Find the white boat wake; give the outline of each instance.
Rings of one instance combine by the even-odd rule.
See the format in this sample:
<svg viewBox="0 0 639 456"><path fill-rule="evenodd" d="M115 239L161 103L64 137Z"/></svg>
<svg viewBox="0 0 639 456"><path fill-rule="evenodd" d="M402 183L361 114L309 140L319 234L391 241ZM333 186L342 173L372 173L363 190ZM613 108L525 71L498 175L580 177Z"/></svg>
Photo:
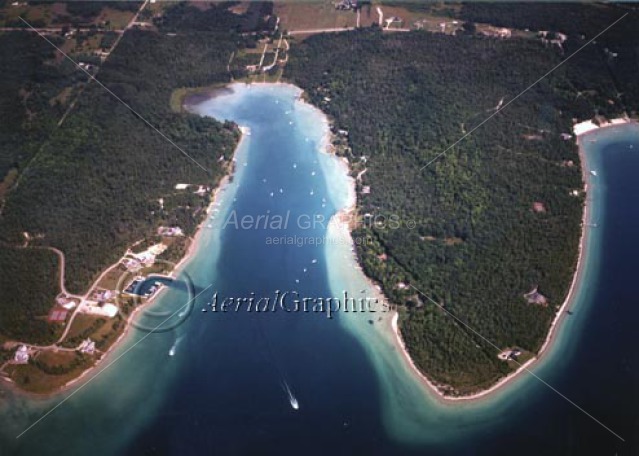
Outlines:
<svg viewBox="0 0 639 456"><path fill-rule="evenodd" d="M299 410L299 404L297 400L293 394L288 384L284 379L282 382L282 386L285 392L287 393L291 407L295 410Z"/></svg>
<svg viewBox="0 0 639 456"><path fill-rule="evenodd" d="M172 357L173 356L175 355L177 347L182 338L180 337L178 338L177 338L173 345L170 349L168 353L168 355Z"/></svg>

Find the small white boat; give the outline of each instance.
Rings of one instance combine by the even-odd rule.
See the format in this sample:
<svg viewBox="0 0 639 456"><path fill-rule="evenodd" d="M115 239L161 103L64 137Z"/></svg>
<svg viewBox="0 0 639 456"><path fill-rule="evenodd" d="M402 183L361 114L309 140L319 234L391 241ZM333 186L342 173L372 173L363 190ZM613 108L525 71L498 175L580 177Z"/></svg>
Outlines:
<svg viewBox="0 0 639 456"><path fill-rule="evenodd" d="M273 197L274 196L274 192L270 192L270 197Z"/></svg>
<svg viewBox="0 0 639 456"><path fill-rule="evenodd" d="M318 260L317 259L313 259L312 262L313 264L317 263Z"/></svg>
<svg viewBox="0 0 639 456"><path fill-rule="evenodd" d="M287 381L283 381L282 384L283 387L288 396L291 407L295 410L299 410L299 403L293 394L290 388L286 382Z"/></svg>
<svg viewBox="0 0 639 456"><path fill-rule="evenodd" d="M174 343L170 349L168 353L169 356L174 356L176 352L176 349L177 347L180 342L181 338L178 338Z"/></svg>
<svg viewBox="0 0 639 456"><path fill-rule="evenodd" d="M590 171L591 175L596 176L597 176L597 172L594 170L592 170Z"/></svg>

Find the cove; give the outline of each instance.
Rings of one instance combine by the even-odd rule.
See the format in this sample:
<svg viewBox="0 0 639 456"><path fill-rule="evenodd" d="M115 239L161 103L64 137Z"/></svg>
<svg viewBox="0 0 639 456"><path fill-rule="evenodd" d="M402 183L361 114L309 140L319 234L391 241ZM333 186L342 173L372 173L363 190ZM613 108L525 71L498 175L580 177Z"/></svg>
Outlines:
<svg viewBox="0 0 639 456"><path fill-rule="evenodd" d="M626 439L625 444L530 375L523 374L496 394L472 403L444 403L422 386L398 352L389 328L390 313L339 313L331 320L321 313L213 311L210 305L216 292L221 296L272 296L278 290L313 297L376 295L376 291L358 269L346 227L328 222L337 212L353 204L354 192L342 161L326 153L328 125L323 114L300 100L301 91L292 85L233 85L226 91L190 107L193 112L235 122L244 127L244 136L235 154L236 171L231 182L224 186L199 236L196 252L183 265L197 296L188 319L170 331L151 335L135 329L110 357L114 360L132 347L129 352L16 442L15 436L72 392L44 401L6 392L0 414L0 448L8 454L58 454L63 447L68 454L510 454L630 454L637 449L636 435L638 366L636 326L639 316L633 285L637 270L639 208L635 207L639 188L634 175L639 166L639 133L635 125L595 132L597 141L584 143L589 168L599 172L591 190L591 221L598 226L588 234L587 261L571 317L564 320L556 341L534 372ZM174 309L189 297L177 288L159 297L152 310ZM288 224L240 225L242 217L270 217L288 215ZM224 224L234 212L239 224ZM318 223L297 223L300 218Z"/></svg>

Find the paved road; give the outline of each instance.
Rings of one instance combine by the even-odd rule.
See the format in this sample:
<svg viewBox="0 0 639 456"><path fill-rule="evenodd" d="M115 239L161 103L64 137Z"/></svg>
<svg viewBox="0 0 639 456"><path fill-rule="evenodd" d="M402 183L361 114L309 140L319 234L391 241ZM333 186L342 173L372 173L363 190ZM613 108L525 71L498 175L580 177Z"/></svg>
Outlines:
<svg viewBox="0 0 639 456"><path fill-rule="evenodd" d="M302 35L322 33L334 33L348 31L356 30L356 27L342 27L340 28L333 28L315 29L299 30L289 31L288 34L291 35ZM406 28L383 28L382 31L385 32L409 32L413 29Z"/></svg>
<svg viewBox="0 0 639 456"><path fill-rule="evenodd" d="M125 30L116 30L101 28L92 28L80 27L82 28L69 27L64 29L60 28L53 27L37 28L34 29L26 27L0 27L0 32L6 32L21 31L28 32L45 34L56 33L62 33L62 31L69 31L92 32L92 31L99 32L112 32L122 34Z"/></svg>
<svg viewBox="0 0 639 456"><path fill-rule="evenodd" d="M342 27L340 28L333 28L315 29L301 30L289 31L288 34L291 35L314 34L317 33L329 33L347 31L357 29L354 27Z"/></svg>

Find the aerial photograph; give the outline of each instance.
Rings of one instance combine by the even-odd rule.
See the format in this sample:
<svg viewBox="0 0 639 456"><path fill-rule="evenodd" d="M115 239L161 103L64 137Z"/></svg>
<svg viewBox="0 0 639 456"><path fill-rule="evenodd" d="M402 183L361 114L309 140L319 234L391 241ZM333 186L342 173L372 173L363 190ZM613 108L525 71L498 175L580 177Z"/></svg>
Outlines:
<svg viewBox="0 0 639 456"><path fill-rule="evenodd" d="M639 241L639 2L355 0L200 1L135 0L106 1L0 0L0 456L366 455L413 456L639 456Z"/></svg>

